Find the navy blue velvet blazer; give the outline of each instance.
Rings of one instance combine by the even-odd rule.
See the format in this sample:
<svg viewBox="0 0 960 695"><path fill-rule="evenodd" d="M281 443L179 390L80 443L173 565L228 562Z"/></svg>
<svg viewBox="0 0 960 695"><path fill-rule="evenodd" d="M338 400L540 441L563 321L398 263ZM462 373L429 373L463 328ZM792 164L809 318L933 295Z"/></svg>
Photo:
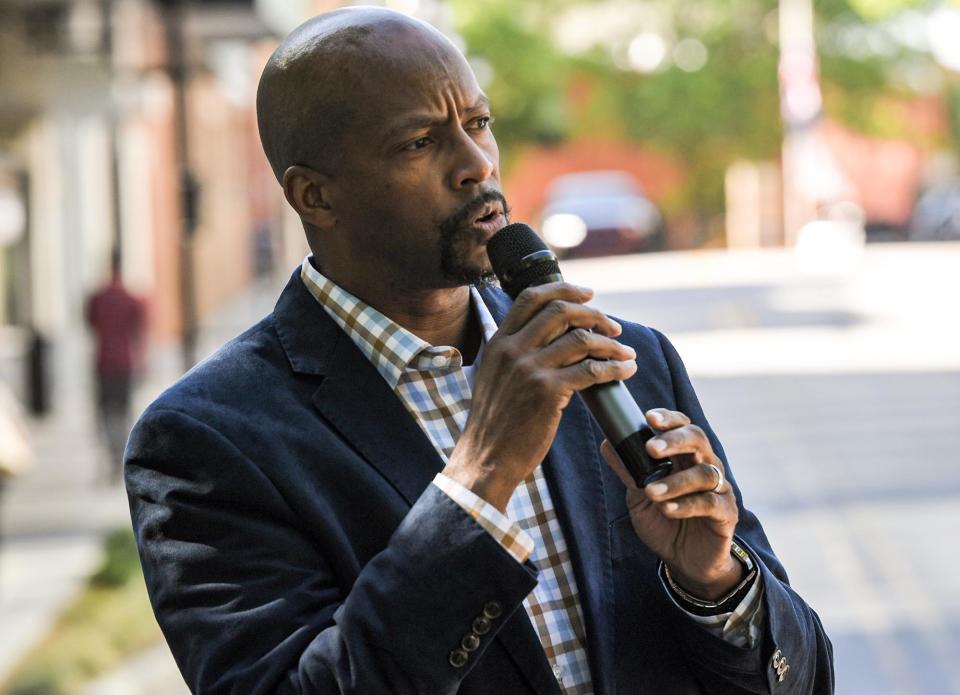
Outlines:
<svg viewBox="0 0 960 695"><path fill-rule="evenodd" d="M369 362L305 289L296 271L271 314L187 374L146 410L131 434L124 462L133 523L153 609L186 681L194 693L242 695L312 693L547 694L560 692L521 602L538 580L533 564L518 565L484 530L430 482L443 465L431 443ZM761 561L768 617L767 635L755 649L739 649L706 633L671 603L657 576L658 561L633 532L624 502L624 487L598 455L601 434L579 398L571 400L543 469L571 552L586 623L589 655L597 694L828 693L833 689L832 649L816 614L794 593L756 518L741 506L738 535ZM718 455L723 451L706 421L679 357L661 333L625 322L621 340L637 349L639 369L627 385L642 406L682 410L707 431ZM485 609L496 617L465 665L454 667L449 656ZM494 287L481 292L498 323L511 301ZM780 682L772 660L777 649L790 666Z"/></svg>

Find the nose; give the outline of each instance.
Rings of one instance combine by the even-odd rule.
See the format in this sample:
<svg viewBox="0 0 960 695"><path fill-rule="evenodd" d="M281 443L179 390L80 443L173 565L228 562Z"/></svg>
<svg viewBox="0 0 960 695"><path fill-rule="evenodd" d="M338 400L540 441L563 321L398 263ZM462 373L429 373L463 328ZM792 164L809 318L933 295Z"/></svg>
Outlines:
<svg viewBox="0 0 960 695"><path fill-rule="evenodd" d="M497 167L497 151L495 143L489 149L483 146L471 137L469 133L461 131L457 142L456 155L451 173L451 183L454 190L458 190L485 182L493 176Z"/></svg>

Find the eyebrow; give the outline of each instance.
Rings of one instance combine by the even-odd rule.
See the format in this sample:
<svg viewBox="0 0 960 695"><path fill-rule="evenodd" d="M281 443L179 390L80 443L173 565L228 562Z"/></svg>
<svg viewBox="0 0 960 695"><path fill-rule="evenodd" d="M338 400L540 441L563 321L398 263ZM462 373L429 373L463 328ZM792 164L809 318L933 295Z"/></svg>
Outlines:
<svg viewBox="0 0 960 695"><path fill-rule="evenodd" d="M402 120L388 130L386 136L388 139L393 138L408 132L426 128L431 126L442 125L446 119L439 119L435 117L423 114L414 114ZM488 111L490 107L490 99L482 93L475 103L464 110L464 114L467 115Z"/></svg>

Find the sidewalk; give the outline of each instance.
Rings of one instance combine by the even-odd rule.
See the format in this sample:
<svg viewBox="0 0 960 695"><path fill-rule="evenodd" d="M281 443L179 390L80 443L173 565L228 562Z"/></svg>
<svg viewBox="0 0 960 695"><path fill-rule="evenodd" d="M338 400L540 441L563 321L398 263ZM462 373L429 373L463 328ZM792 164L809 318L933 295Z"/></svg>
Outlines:
<svg viewBox="0 0 960 695"><path fill-rule="evenodd" d="M87 337L77 335L57 344L53 367L56 409L43 420L29 422L36 463L26 476L10 482L0 502L0 626L0 681L44 634L100 562L102 534L130 524L126 497L122 486L102 483L105 465L96 434L89 373L77 365L89 365ZM271 311L286 278L285 272L280 276L256 283L206 321L198 338L198 355L202 357ZM166 647L162 644L111 676L88 686L83 695L155 693L178 695L177 687L183 687ZM178 377L181 371L179 347L171 344L152 351L147 380L137 388L132 409L138 413Z"/></svg>

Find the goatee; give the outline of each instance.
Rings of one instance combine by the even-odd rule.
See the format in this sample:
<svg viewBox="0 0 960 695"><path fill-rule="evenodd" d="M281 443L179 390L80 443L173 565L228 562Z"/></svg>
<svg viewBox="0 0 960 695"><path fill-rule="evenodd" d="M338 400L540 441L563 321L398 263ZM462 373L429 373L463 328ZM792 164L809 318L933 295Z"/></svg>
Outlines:
<svg viewBox="0 0 960 695"><path fill-rule="evenodd" d="M500 191L492 190L483 193L459 209L441 224L439 237L441 273L444 278L458 285L473 284L481 285L496 283L496 278L489 263L485 258L482 264L471 262L468 257L469 252L475 248L477 231L469 226L473 219L490 202L500 202L506 219L509 214L509 209L505 198Z"/></svg>

